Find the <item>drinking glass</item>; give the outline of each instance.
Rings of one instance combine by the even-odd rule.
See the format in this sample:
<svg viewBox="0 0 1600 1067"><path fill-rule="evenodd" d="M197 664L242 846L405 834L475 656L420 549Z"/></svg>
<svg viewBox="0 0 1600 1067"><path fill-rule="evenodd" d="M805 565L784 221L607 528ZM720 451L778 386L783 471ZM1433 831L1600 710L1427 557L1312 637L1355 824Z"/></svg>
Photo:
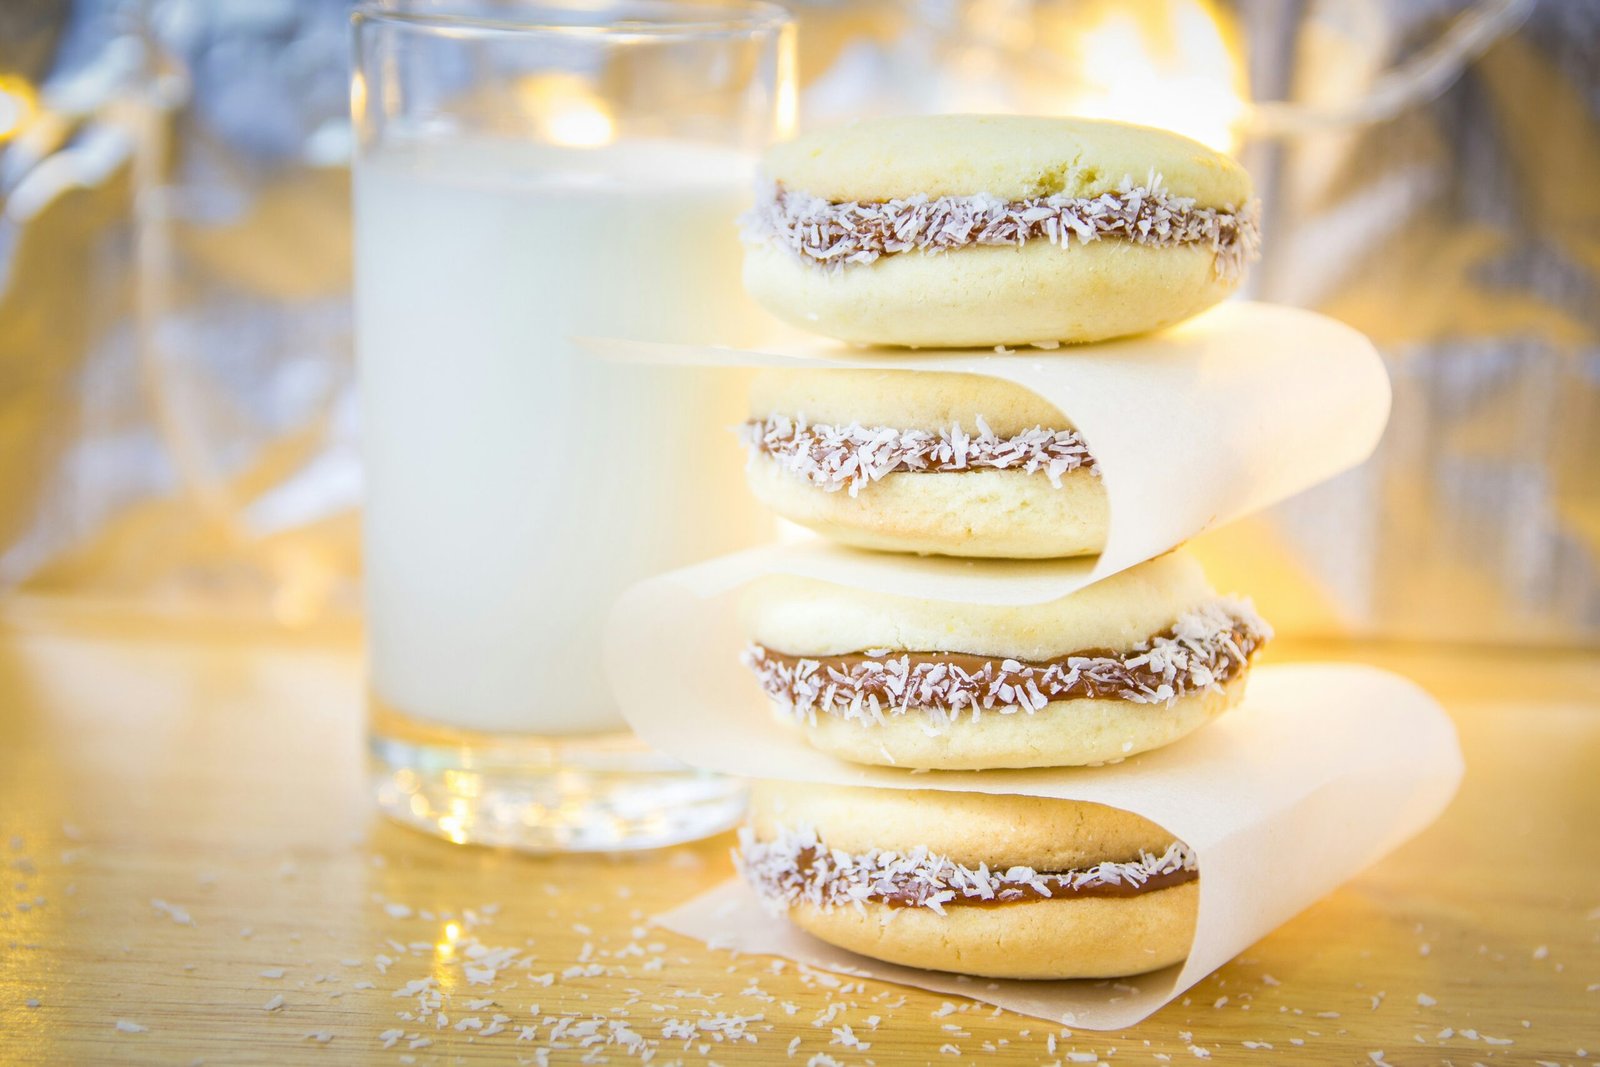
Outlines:
<svg viewBox="0 0 1600 1067"><path fill-rule="evenodd" d="M692 770L646 749L629 735L606 686L601 654L604 622L618 592L643 576L762 539L768 523L747 499L728 427L741 418L738 382L711 372L607 365L584 355L571 339L585 335L739 343L759 321L739 286L736 217L750 196L756 153L786 129L793 106L793 30L785 11L766 3L435 0L392 0L357 5L353 83L356 330L365 458L364 571L368 631L370 747L379 806L400 821L452 839L540 851L644 848L692 839L727 828L744 805L739 782Z"/></svg>

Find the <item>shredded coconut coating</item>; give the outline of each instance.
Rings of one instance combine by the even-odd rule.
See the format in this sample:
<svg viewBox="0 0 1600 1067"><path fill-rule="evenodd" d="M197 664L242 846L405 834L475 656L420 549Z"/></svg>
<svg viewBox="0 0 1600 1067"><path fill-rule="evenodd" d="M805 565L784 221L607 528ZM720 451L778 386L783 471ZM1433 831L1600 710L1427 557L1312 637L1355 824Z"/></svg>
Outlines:
<svg viewBox="0 0 1600 1067"><path fill-rule="evenodd" d="M905 430L881 426L809 424L802 418L775 415L751 420L737 428L741 441L753 456L766 453L783 469L830 493L844 488L854 498L863 487L896 472L951 472L981 469L1008 470L1045 474L1058 489L1063 475L1081 467L1099 475L1084 440L1074 431L1037 427L1003 438L994 433L981 416L974 418L979 432L972 436L956 425L947 430Z"/></svg>
<svg viewBox="0 0 1600 1067"><path fill-rule="evenodd" d="M758 841L749 826L741 829L733 860L742 874L773 909L807 903L826 909L849 906L862 910L867 903L892 898L906 906L925 907L942 915L948 902L1005 902L1024 899L1029 891L1050 898L1053 890L1099 886L1142 886L1154 876L1197 870L1197 857L1185 843L1176 840L1159 855L1143 852L1132 862L1106 861L1085 869L1062 872L1039 872L1027 866L1014 866L1004 871L960 865L921 846L903 852L875 849L857 855L826 847L812 828L780 826L772 841Z"/></svg>
<svg viewBox="0 0 1600 1067"><path fill-rule="evenodd" d="M837 203L774 184L742 219L745 238L750 243L776 243L803 261L832 268L871 263L881 256L909 251L938 253L973 245L1014 245L1041 238L1066 250L1075 236L1081 245L1106 237L1157 247L1199 244L1212 250L1217 277L1235 282L1260 251L1259 200L1221 209L1197 207L1193 199L1172 194L1163 187L1161 176L1153 173L1139 186L1126 176L1116 189L1091 198L1061 194L1009 202L989 195L930 197L920 195L887 201Z"/></svg>
<svg viewBox="0 0 1600 1067"><path fill-rule="evenodd" d="M1271 637L1271 627L1257 615L1247 599L1219 598L1181 615L1169 632L1154 636L1128 652L1103 655L1074 655L1036 665L1005 658L984 659L975 670L940 658L938 653L898 653L873 649L840 665L812 658L780 656L755 642L747 646L741 658L770 698L802 722L814 722L818 712L871 724L883 724L889 716L919 710L936 722L952 723L965 714L1036 712L1055 699L1110 698L1145 704L1171 704L1185 694L1217 689L1247 663L1250 655Z"/></svg>

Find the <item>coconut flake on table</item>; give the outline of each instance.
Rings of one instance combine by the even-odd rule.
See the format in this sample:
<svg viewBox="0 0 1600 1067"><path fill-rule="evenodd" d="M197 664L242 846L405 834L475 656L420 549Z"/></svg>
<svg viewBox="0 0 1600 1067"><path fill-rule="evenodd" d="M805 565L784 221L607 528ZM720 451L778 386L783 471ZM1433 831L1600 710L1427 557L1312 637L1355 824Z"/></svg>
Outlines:
<svg viewBox="0 0 1600 1067"><path fill-rule="evenodd" d="M188 911L182 907L158 898L154 898L150 901L152 908L169 918L174 924L185 925L195 925L192 917Z"/></svg>

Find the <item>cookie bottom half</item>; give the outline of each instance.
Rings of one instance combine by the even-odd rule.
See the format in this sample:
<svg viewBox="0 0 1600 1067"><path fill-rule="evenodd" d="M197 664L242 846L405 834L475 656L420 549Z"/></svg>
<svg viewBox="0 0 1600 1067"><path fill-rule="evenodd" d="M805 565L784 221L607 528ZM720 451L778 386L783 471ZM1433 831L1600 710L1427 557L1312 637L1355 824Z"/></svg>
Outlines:
<svg viewBox="0 0 1600 1067"><path fill-rule="evenodd" d="M1168 703L1140 703L1112 698L1078 699L1050 702L1037 711L984 712L975 720L969 712L947 722L914 710L890 716L882 723L818 713L814 721L796 725L811 745L848 762L913 769L969 770L1075 766L1113 761L1169 745L1243 701L1247 669L1218 687L1187 693ZM777 705L774 713L793 723L793 713Z"/></svg>
<svg viewBox="0 0 1600 1067"><path fill-rule="evenodd" d="M756 498L781 516L847 545L878 550L979 558L1041 559L1097 554L1104 546L1109 525L1109 506L1102 481L1087 469L1064 474L1058 488L1043 473L1008 470L897 473L862 488L854 498L843 490L827 491L787 472L769 458L757 456L748 464L747 479Z"/></svg>
<svg viewBox="0 0 1600 1067"><path fill-rule="evenodd" d="M1064 247L1038 240L1015 246L976 246L938 253L906 252L836 269L802 261L785 249L763 245L748 250L743 274L746 288L765 308L799 328L852 343L928 347L984 347L1042 342L1083 343L1153 331L1184 320L1226 298L1237 284L1218 275L1212 250L1204 246L1151 247L1113 238Z"/></svg>
<svg viewBox="0 0 1600 1067"><path fill-rule="evenodd" d="M924 909L869 903L859 908L797 904L788 909L789 918L801 929L839 948L894 964L994 978L1035 979L1108 978L1140 974L1178 963L1187 956L1194 934L1199 898L1199 881L1124 897L1045 900L989 906L952 906L943 915Z"/></svg>

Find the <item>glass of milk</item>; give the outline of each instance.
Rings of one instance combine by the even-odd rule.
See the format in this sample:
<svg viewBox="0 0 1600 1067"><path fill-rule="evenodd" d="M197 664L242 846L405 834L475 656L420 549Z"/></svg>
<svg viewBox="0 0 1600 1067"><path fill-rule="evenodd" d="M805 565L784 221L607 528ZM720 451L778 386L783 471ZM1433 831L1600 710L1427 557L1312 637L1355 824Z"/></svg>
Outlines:
<svg viewBox="0 0 1600 1067"><path fill-rule="evenodd" d="M633 740L613 704L601 663L602 628L618 592L643 576L765 539L771 528L743 491L739 450L727 428L742 420L743 383L725 373L603 364L572 343L584 334L737 343L757 329L760 315L741 293L736 217L750 197L756 153L788 126L793 105L793 29L783 9L757 2L389 0L356 7L352 108L358 140L354 177L357 337L367 483L364 523L372 759L379 805L400 821L452 839L538 851L646 848L724 830L742 811L742 786L670 761Z"/></svg>

